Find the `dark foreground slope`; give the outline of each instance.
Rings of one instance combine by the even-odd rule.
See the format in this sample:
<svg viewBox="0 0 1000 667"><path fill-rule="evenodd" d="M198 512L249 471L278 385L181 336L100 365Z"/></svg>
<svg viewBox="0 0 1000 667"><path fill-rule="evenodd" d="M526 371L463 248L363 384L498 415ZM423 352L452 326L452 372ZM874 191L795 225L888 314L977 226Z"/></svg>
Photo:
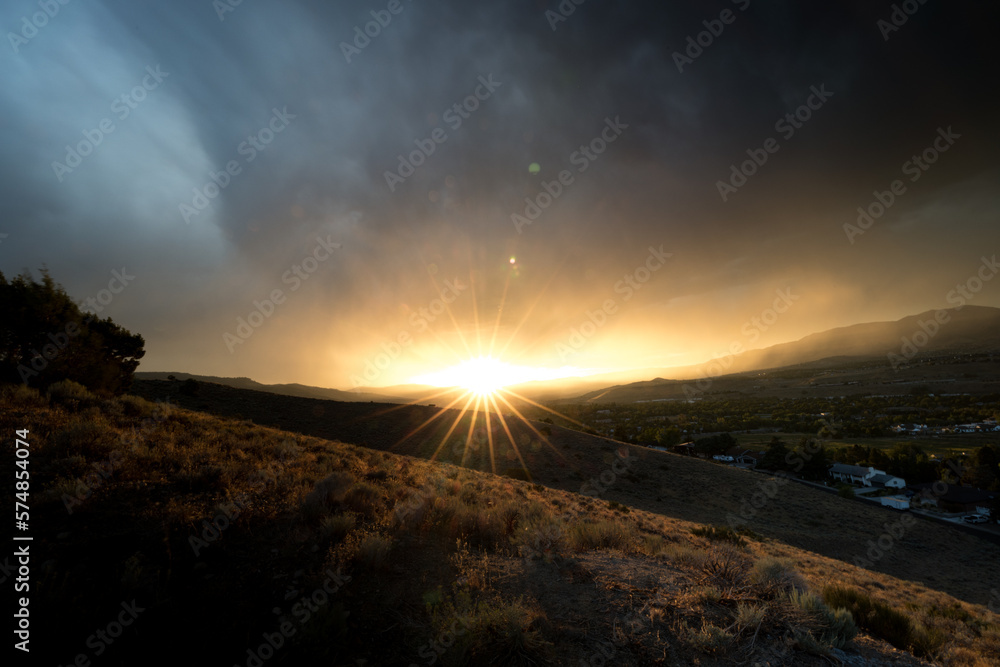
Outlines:
<svg viewBox="0 0 1000 667"><path fill-rule="evenodd" d="M924 664L911 653L952 665L989 665L1000 649L1000 628L991 612L912 582L867 571L768 539L707 530L696 524L495 475L156 405L135 397L101 400L64 386L49 399L23 387L0 395L0 431L28 430L31 455L31 664L170 665L431 665L531 664L716 665ZM12 497L12 476L4 475L3 492ZM9 461L15 444L4 437Z"/></svg>
<svg viewBox="0 0 1000 667"><path fill-rule="evenodd" d="M1000 545L941 524L921 519L908 527L878 559L868 559L869 541L877 542L901 516L893 510L845 499L821 490L793 483L781 484L773 498L767 498L761 485L769 479L759 474L622 443L540 423L530 425L508 416L504 421L516 446L512 446L502 423L493 416L488 430L481 416L473 429L470 446L465 445L470 422L468 415L452 430L458 412L431 407L340 403L258 393L205 384L195 397L183 396L170 383L137 383L136 390L147 396L308 435L354 443L393 452L454 463L485 471L519 475L524 468L531 481L553 488L587 494L675 518L702 523L728 523L731 516L745 517L748 528L790 545L852 563L859 557L871 562L870 569L918 582L973 603L987 604L1000 586ZM627 452L631 462L622 474L622 462L616 463L617 451ZM492 451L487 430L493 435Z"/></svg>

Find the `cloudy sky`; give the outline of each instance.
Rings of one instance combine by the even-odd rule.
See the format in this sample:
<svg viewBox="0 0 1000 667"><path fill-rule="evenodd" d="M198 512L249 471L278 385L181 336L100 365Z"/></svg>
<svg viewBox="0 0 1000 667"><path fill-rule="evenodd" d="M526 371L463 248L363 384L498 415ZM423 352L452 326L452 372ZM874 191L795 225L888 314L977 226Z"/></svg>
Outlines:
<svg viewBox="0 0 1000 667"><path fill-rule="evenodd" d="M145 337L147 353L139 370L169 370L349 388L359 379L378 386L399 383L490 350L517 364L586 369L658 368L701 362L738 344L759 348L836 326L897 318L948 305L945 296L997 251L1000 184L995 2L905 2L912 16L886 2L766 3L758 0L650 3L570 2L282 2L263 0L88 1L44 2L9 0L2 4L0 202L0 270L7 276L45 266L75 299L100 298L118 270L128 284L101 306L104 314ZM975 304L1000 306L1000 285L987 282L975 296ZM781 315L763 327L747 328L784 294ZM859 206L874 214L859 226Z"/></svg>

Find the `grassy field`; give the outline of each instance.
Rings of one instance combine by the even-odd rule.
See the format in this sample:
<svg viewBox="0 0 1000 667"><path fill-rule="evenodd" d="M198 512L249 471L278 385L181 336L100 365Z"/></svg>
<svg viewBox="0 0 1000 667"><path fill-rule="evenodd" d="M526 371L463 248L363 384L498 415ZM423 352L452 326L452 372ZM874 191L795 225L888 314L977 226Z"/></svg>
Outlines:
<svg viewBox="0 0 1000 667"><path fill-rule="evenodd" d="M950 665L989 666L1000 652L1000 620L982 605L989 581L996 581L997 548L961 534L938 533L938 527L912 527L883 560L909 568L912 548L932 563L940 578L928 584L869 571L765 534L803 534L806 542L822 534L854 551L886 515L857 502L823 497L853 516L853 531L803 489L784 486L746 531L707 527L760 481L759 476L681 457L620 449L604 441L553 427L549 444L524 443L533 482L229 419L215 417L130 397L104 401L65 387L48 398L25 389L3 392L1 432L30 429L32 484L34 635L40 657L68 665L79 655L98 657L91 638L133 600L142 611L121 636L103 648L99 664L257 664L311 665L484 664L828 664L849 654L874 665L925 664L911 654ZM600 482L627 460L629 467L596 496L582 494L574 474ZM489 466L491 457L481 448L473 453L444 449L470 466ZM493 454L512 459L495 440ZM253 409L254 396L243 396L243 409ZM272 402L268 419L283 419ZM553 488L558 478L576 489ZM433 445L410 438L417 450ZM345 427L367 428L363 419Z"/></svg>
<svg viewBox="0 0 1000 667"><path fill-rule="evenodd" d="M915 444L928 454L940 459L963 456L984 445L1000 443L1000 434L954 434L929 437L898 436L879 438L862 437L829 440L827 447L848 447L854 444L889 450L899 444ZM803 438L814 438L816 434L779 434L740 434L736 436L742 446L750 448L759 447L763 449L775 435L781 438L789 445L795 445Z"/></svg>

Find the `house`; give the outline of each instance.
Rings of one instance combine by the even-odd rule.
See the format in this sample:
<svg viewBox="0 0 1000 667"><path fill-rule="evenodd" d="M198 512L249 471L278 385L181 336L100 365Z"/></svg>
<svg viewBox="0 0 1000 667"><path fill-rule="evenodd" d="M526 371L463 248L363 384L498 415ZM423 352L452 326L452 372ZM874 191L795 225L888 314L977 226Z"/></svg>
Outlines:
<svg viewBox="0 0 1000 667"><path fill-rule="evenodd" d="M829 475L835 479L846 483L868 487L872 486L872 478L878 475L886 475L885 471L881 471L869 466L867 467L835 463L829 468Z"/></svg>
<svg viewBox="0 0 1000 667"><path fill-rule="evenodd" d="M914 501L939 507L952 512L981 513L989 514L991 505L1000 493L987 491L971 487L965 487L947 484L940 482L909 485L909 489L915 493Z"/></svg>
<svg viewBox="0 0 1000 667"><path fill-rule="evenodd" d="M881 473L875 475L870 479L871 485L875 487L888 488L902 489L906 487L905 479L882 473Z"/></svg>
<svg viewBox="0 0 1000 667"><path fill-rule="evenodd" d="M691 456L695 456L695 446L694 442L689 442L685 443L682 443L674 446L675 453Z"/></svg>

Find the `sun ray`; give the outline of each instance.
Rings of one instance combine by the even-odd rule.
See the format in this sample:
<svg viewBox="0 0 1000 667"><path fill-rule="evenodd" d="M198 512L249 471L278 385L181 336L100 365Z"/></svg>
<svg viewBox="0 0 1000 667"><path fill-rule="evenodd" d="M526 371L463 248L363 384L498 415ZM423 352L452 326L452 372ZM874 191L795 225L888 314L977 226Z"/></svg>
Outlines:
<svg viewBox="0 0 1000 667"><path fill-rule="evenodd" d="M454 431L467 411L469 406L475 397L470 395L468 400L457 416L449 429L442 438L441 442L435 450L430 458L432 461L436 459L438 454L445 445L448 439ZM445 410L449 409L454 405L462 400L466 396L461 396L444 408Z"/></svg>
<svg viewBox="0 0 1000 667"><path fill-rule="evenodd" d="M531 482L531 475L512 434L503 416L502 412L496 405L493 394L487 397L497 409L497 418L500 422L506 434L511 445L511 447L521 464L522 468L526 473Z"/></svg>
<svg viewBox="0 0 1000 667"><path fill-rule="evenodd" d="M568 256L563 259L561 264L552 272L547 281L539 291L536 297L529 305L524 315L514 328L503 347L499 352L498 356L503 357L521 329L530 319L531 315L540 302L541 303L546 291L548 290L559 271L568 260Z"/></svg>
<svg viewBox="0 0 1000 667"><path fill-rule="evenodd" d="M401 444L443 415L447 411L464 398L464 395L458 397L445 407L438 408L434 414L404 436L397 444Z"/></svg>
<svg viewBox="0 0 1000 667"><path fill-rule="evenodd" d="M505 280L499 306L497 310L497 315L492 334L488 353L491 358L494 351L496 340L498 334L503 313L510 284L510 273L508 273Z"/></svg>
<svg viewBox="0 0 1000 667"><path fill-rule="evenodd" d="M494 443L490 416L491 412L487 409L484 409L484 414L486 425L486 432L491 465L491 470L493 474L496 474L496 465L494 449Z"/></svg>
<svg viewBox="0 0 1000 667"><path fill-rule="evenodd" d="M466 437L465 450L461 461L461 465L464 466L469 454L469 446L472 441L472 437L478 417L479 405L481 398L480 396L473 394L473 396L476 402L471 421L470 419L469 429Z"/></svg>
<svg viewBox="0 0 1000 667"><path fill-rule="evenodd" d="M505 389L506 393L508 393L523 401L561 418L566 420L585 429L589 427L585 424L549 408L525 396L519 394L509 389Z"/></svg>

